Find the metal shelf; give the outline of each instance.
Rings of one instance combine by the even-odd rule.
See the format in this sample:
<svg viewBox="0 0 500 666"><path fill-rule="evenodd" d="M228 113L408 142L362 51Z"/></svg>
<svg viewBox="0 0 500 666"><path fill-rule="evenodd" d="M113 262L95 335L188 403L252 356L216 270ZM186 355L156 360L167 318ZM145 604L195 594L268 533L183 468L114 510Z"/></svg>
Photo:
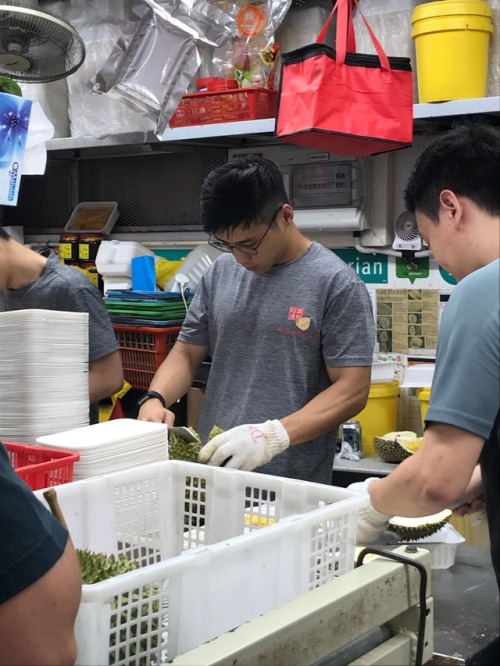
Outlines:
<svg viewBox="0 0 500 666"><path fill-rule="evenodd" d="M209 145L229 146L244 140L270 142L276 142L274 135L275 119L270 119L195 126L167 129L160 140L153 132L139 132L108 135L99 138L94 136L61 138L46 141L47 151L72 151L123 146L140 146L149 145L154 150L167 148L167 144L186 143L194 142ZM425 126L425 122L450 117L478 114L500 114L500 96L436 103L414 104L414 118L419 127Z"/></svg>

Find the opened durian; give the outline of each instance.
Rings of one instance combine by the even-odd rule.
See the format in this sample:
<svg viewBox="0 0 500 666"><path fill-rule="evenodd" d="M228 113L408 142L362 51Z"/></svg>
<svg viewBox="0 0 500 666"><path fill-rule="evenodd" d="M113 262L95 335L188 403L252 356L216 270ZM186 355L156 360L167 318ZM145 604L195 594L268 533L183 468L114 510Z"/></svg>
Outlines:
<svg viewBox="0 0 500 666"><path fill-rule="evenodd" d="M196 437L197 441L195 442L190 442L183 438L181 434L173 433L169 433L169 459L174 460L180 460L190 462L197 462L198 458L198 454L203 445L199 434L192 428L188 426L188 430ZM225 431L215 425L214 425L208 436L208 441Z"/></svg>
<svg viewBox="0 0 500 666"><path fill-rule="evenodd" d="M450 519L452 514L451 510L447 509L435 514L423 517L411 518L396 516L390 519L388 529L398 535L400 541L411 542L428 537L442 528Z"/></svg>
<svg viewBox="0 0 500 666"><path fill-rule="evenodd" d="M377 453L384 462L391 463L398 463L411 455L415 452L403 446L403 443L407 441L414 441L418 439L417 434L412 431L394 431L385 434L381 437L374 437L374 447Z"/></svg>
<svg viewBox="0 0 500 666"><path fill-rule="evenodd" d="M190 462L197 462L198 454L203 445L197 432L193 428L189 427L188 430L196 437L197 441L193 442L184 439L181 434L173 433L174 432L169 433L169 459L174 460L180 460Z"/></svg>

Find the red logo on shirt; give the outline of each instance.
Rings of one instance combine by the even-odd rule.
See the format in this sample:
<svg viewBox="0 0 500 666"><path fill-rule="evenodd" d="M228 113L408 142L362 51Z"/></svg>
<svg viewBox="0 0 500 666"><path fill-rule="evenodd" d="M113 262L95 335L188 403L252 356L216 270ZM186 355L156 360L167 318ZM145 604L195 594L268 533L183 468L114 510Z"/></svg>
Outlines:
<svg viewBox="0 0 500 666"><path fill-rule="evenodd" d="M295 321L303 317L304 313L304 307L293 306L289 307L288 320L293 321Z"/></svg>

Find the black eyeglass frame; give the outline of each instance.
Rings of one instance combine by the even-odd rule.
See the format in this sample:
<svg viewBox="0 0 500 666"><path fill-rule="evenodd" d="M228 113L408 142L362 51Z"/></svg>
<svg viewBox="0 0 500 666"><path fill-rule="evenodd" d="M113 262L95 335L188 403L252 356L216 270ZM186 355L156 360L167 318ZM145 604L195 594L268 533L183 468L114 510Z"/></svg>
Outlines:
<svg viewBox="0 0 500 666"><path fill-rule="evenodd" d="M271 228L277 215L285 204L283 202L275 211L266 230L259 240L255 245L231 244L219 239L214 235L209 236L208 244L224 252L232 253L236 250L242 253L245 253L253 256L258 254L258 249Z"/></svg>

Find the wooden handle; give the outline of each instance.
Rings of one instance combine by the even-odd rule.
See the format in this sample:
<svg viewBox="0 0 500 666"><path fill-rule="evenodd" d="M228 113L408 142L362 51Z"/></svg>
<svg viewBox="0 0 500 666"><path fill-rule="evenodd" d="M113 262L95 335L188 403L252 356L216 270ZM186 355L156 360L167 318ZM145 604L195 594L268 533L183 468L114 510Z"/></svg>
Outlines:
<svg viewBox="0 0 500 666"><path fill-rule="evenodd" d="M65 529L69 531L62 511L58 501L57 494L54 488L50 488L43 492L43 495L52 513L57 520L62 524Z"/></svg>

